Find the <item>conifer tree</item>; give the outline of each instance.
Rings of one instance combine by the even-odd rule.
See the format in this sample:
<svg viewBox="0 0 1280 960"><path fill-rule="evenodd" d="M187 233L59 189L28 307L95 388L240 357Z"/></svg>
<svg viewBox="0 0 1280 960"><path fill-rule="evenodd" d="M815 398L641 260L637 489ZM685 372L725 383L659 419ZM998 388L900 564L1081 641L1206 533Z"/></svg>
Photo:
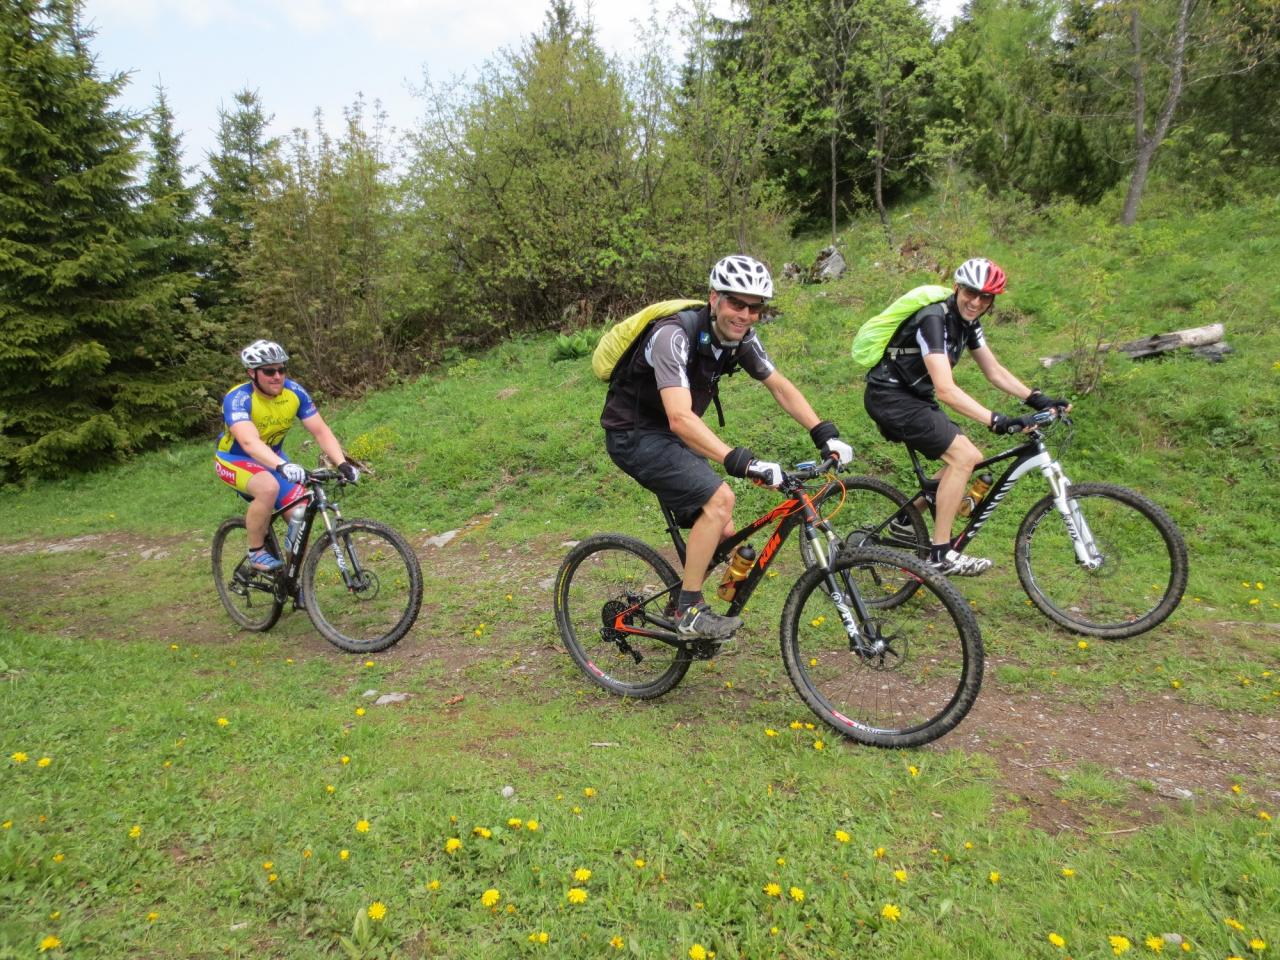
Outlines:
<svg viewBox="0 0 1280 960"><path fill-rule="evenodd" d="M0 471L11 478L95 465L161 439L177 436L201 418L203 411L175 354L175 288L167 272L148 269L147 240L135 181L141 120L111 106L128 80L123 74L100 78L87 46L92 34L80 25L78 0L9 0L0 7Z"/></svg>

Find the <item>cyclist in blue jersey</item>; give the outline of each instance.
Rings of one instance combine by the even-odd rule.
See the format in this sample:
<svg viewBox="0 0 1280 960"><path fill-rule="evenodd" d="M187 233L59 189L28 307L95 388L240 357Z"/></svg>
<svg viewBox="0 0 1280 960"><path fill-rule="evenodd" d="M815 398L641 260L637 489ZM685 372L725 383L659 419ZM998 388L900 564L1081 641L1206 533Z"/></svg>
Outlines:
<svg viewBox="0 0 1280 960"><path fill-rule="evenodd" d="M314 437L320 448L348 482L358 482L359 470L346 460L340 444L303 386L286 376L288 354L280 344L260 339L241 350L240 357L250 380L229 391L222 402L225 428L214 453L217 476L250 502L246 515L246 530L250 560L255 569L271 572L284 564L265 547L266 533L273 511L307 497L305 469L291 461L281 452L284 438L297 418Z"/></svg>

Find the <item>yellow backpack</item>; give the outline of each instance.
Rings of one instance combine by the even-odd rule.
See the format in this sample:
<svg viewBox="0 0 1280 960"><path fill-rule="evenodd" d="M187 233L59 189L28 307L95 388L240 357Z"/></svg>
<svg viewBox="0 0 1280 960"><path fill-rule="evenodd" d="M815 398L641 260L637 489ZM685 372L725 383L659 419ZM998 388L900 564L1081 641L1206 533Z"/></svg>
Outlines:
<svg viewBox="0 0 1280 960"><path fill-rule="evenodd" d="M684 310L702 307L706 300L673 299L653 304L618 322L602 336L592 355L592 368L596 377L603 381L610 381L617 364L629 348L654 321L671 316Z"/></svg>

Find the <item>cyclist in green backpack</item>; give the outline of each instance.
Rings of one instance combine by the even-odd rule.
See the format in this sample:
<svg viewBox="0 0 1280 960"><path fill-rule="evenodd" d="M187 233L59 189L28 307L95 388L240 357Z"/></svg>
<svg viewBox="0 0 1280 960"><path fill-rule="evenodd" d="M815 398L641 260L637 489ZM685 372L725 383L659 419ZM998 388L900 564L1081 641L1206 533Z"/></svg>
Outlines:
<svg viewBox="0 0 1280 960"><path fill-rule="evenodd" d="M615 366L601 419L610 458L626 473L657 496L690 529L682 585L677 607L677 633L686 638L728 639L741 625L741 618L716 615L703 599L702 588L714 552L721 540L733 533L734 492L708 464L709 459L723 465L726 473L774 488L783 480L779 463L760 460L746 446L730 447L701 419L715 397L719 378L735 364L764 385L781 408L807 430L819 451L836 455L846 465L853 453L830 421L821 421L801 392L776 369L753 329L774 289L766 265L745 255L731 255L718 261L710 273L708 304L654 321Z"/></svg>
<svg viewBox="0 0 1280 960"><path fill-rule="evenodd" d="M974 467L984 458L982 452L941 409L940 403L1002 435L1030 430L1031 416L1011 417L984 407L956 384L951 371L967 347L988 382L1037 411L1055 407L1070 408L1068 401L1050 397L1026 385L1004 367L987 344L980 321L1006 287L1005 271L987 258L971 258L955 271L953 293L946 299L920 308L903 321L890 339L881 360L868 373L863 405L886 439L905 443L931 459L942 459L944 466L938 477L930 563L945 575L978 576L991 567L990 559L959 554L952 549L951 530Z"/></svg>

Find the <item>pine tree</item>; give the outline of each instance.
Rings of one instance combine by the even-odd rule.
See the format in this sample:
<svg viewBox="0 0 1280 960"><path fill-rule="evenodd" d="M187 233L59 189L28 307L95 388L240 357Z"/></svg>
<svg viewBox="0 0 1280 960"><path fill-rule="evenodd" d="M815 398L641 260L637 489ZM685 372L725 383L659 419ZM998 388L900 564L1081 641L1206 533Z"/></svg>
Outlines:
<svg viewBox="0 0 1280 960"><path fill-rule="evenodd" d="M152 442L177 436L202 417L201 405L175 353L175 288L167 272L147 269L147 237L135 177L142 120L111 106L128 80L123 74L100 78L87 45L93 34L80 25L78 0L11 0L0 6L0 470L9 476L47 474L113 459Z"/></svg>

